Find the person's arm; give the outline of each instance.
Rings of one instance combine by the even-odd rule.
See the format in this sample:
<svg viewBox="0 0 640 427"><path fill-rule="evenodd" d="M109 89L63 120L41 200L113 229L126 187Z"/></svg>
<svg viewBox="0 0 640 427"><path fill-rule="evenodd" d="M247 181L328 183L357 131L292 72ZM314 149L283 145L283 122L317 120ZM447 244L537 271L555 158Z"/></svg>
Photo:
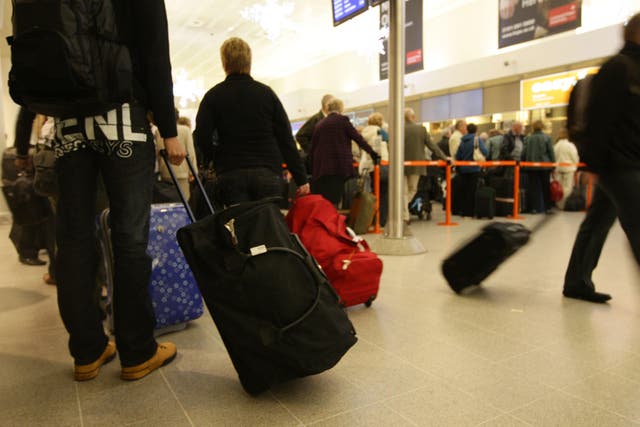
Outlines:
<svg viewBox="0 0 640 427"><path fill-rule="evenodd" d="M198 173L198 164L196 155L195 151L193 138L190 132L186 132L186 150L189 157L194 167L196 173Z"/></svg>
<svg viewBox="0 0 640 427"><path fill-rule="evenodd" d="M464 152L465 148L462 142L460 142L456 151L455 158L457 160L465 160L464 157Z"/></svg>
<svg viewBox="0 0 640 427"><path fill-rule="evenodd" d="M437 159L446 160L447 157L441 149L434 143L424 127L421 125L423 132L423 139L424 143L432 153L432 159L434 155Z"/></svg>
<svg viewBox="0 0 640 427"><path fill-rule="evenodd" d="M317 114L308 119L298 131L295 136L295 138L302 148L305 153L308 153L311 147L311 142L314 129L318 121Z"/></svg>
<svg viewBox="0 0 640 427"><path fill-rule="evenodd" d="M355 129L346 116L342 116L346 124L345 129L346 135L353 141L362 149L366 151L376 163L376 159L379 160L380 156L367 142L359 132Z"/></svg>
<svg viewBox="0 0 640 427"><path fill-rule="evenodd" d="M274 107L273 127L276 140L280 151L289 171L292 175L297 185L300 187L304 186L308 181L305 167L299 154L294 141L290 124L288 117L281 103L276 94L272 92Z"/></svg>
<svg viewBox="0 0 640 427"><path fill-rule="evenodd" d="M164 3L156 0L137 0L129 3L131 12L131 42L136 55L137 63L140 68L139 82L144 87L150 108L153 113L155 122L164 140L169 159L175 165L181 164L186 154L184 147L178 142L174 108L173 89L169 47L167 18Z"/></svg>
<svg viewBox="0 0 640 427"><path fill-rule="evenodd" d="M486 158L488 159L489 155L489 151L483 140L479 138L478 140L479 142L479 146L480 150L485 157Z"/></svg>
<svg viewBox="0 0 640 427"><path fill-rule="evenodd" d="M177 136L173 94L173 83L171 69L167 18L163 1L151 0L138 0L130 2L131 14L131 42L133 46L140 72L139 78L148 98L149 106L154 116L154 120L159 129L161 136L165 139Z"/></svg>
<svg viewBox="0 0 640 427"><path fill-rule="evenodd" d="M574 163L579 163L580 160L578 151L576 146L574 145L576 144L571 144L570 146L570 150L569 150L571 158Z"/></svg>
<svg viewBox="0 0 640 427"><path fill-rule="evenodd" d="M28 155L33 127L33 122L36 116L36 114L21 106L20 108L16 122L15 135L15 145L18 157L26 158Z"/></svg>
<svg viewBox="0 0 640 427"><path fill-rule="evenodd" d="M550 137L547 137L546 140L546 148L551 162L555 162L556 160L555 153L553 148L553 144Z"/></svg>
<svg viewBox="0 0 640 427"><path fill-rule="evenodd" d="M215 116L210 94L206 94L200 104L196 118L196 127L193 136L194 144L197 146L203 157L201 160L203 164L208 164L213 160L215 148L214 143L214 132L216 128Z"/></svg>

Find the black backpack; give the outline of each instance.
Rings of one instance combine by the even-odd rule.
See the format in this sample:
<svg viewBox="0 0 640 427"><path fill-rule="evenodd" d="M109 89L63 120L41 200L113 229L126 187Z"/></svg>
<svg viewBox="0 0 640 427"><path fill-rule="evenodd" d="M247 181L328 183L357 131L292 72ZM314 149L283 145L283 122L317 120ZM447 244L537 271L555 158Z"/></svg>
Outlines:
<svg viewBox="0 0 640 427"><path fill-rule="evenodd" d="M567 112L567 127L569 139L575 144L579 152L581 161L586 162L590 170L597 170L598 159L599 155L596 142L591 140L593 136L593 131L589 127L588 117L591 104L591 89L595 75L591 74L577 82L571 92Z"/></svg>
<svg viewBox="0 0 640 427"><path fill-rule="evenodd" d="M113 0L13 0L13 35L7 39L11 47L12 67L9 74L9 92L14 101L34 112L56 117L81 117L102 114L130 100L132 96L133 67L129 50L123 41L119 32L115 6Z"/></svg>

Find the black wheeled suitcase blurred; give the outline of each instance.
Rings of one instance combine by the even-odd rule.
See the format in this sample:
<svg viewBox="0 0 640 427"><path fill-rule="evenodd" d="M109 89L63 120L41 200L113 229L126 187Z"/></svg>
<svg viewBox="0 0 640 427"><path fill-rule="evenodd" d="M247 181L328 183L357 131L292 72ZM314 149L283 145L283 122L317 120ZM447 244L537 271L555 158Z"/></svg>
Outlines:
<svg viewBox="0 0 640 427"><path fill-rule="evenodd" d="M496 216L503 216L505 217L513 215L514 191L514 181L512 176L502 177L504 176L493 176L489 178L488 185L495 189L496 194L495 213ZM521 184L519 195L519 212L522 213L526 204L526 190L521 186L527 180L523 177L521 180Z"/></svg>
<svg viewBox="0 0 640 427"><path fill-rule="evenodd" d="M477 188L475 195L474 214L475 218L486 218L493 219L496 213L496 208L495 204L496 192L492 187L482 185Z"/></svg>
<svg viewBox="0 0 640 427"><path fill-rule="evenodd" d="M458 293L469 286L478 285L495 270L509 257L528 242L531 232L527 228L520 224L505 222L494 222L485 226L479 234L459 248L442 263L442 271L451 289Z"/></svg>

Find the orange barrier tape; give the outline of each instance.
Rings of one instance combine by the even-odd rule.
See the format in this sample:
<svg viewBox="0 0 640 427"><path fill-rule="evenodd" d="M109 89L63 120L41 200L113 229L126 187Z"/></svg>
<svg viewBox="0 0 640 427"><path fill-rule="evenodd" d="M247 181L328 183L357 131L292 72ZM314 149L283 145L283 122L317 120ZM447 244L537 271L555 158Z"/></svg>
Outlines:
<svg viewBox="0 0 640 427"><path fill-rule="evenodd" d="M456 226L458 224L451 221L452 212L451 211L452 189L451 180L452 176L452 168L456 166L469 166L492 167L502 166L509 167L514 167L514 186L513 211L511 219L522 219L523 217L519 215L519 200L521 167L534 168L550 168L571 166L575 166L580 168L588 166L584 163L544 162L489 161L456 161L452 160L450 163L442 160L436 161L405 161L403 166L432 166L445 168L446 184L445 221L437 224L444 226ZM376 211L376 221L373 228L374 233L378 234L382 232L380 225L380 165L386 166L389 165L389 161L381 161L379 165L374 165L374 194L376 198L375 213ZM589 174L586 200L587 208L591 205L593 194L593 176ZM358 167L359 163L353 163L353 167ZM287 168L287 164L282 164L283 169Z"/></svg>

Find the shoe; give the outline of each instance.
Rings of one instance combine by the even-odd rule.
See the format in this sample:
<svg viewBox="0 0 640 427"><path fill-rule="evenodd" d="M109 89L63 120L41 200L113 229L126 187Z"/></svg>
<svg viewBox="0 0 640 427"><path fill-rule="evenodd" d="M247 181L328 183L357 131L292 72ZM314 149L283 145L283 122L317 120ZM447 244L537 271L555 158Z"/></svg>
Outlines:
<svg viewBox="0 0 640 427"><path fill-rule="evenodd" d="M34 258L20 257L19 260L22 264L33 266L41 266L46 265L46 261L41 260L38 258Z"/></svg>
<svg viewBox="0 0 640 427"><path fill-rule="evenodd" d="M56 281L49 273L45 273L43 276L43 280L46 284L55 286L56 285Z"/></svg>
<svg viewBox="0 0 640 427"><path fill-rule="evenodd" d="M157 369L172 362L177 354L177 348L173 343L167 342L159 343L155 354L148 360L138 365L129 367L122 367L121 374L121 379L131 381L140 379Z"/></svg>
<svg viewBox="0 0 640 427"><path fill-rule="evenodd" d="M116 347L114 342L109 341L104 351L98 359L92 363L84 365L74 365L74 379L77 381L88 381L98 376L101 366L108 363L116 357Z"/></svg>
<svg viewBox="0 0 640 427"><path fill-rule="evenodd" d="M584 300L589 302L600 303L604 303L611 299L611 295L605 293L601 293L597 292L593 289L588 288L584 289L580 288L566 288L562 291L564 296L570 298Z"/></svg>

